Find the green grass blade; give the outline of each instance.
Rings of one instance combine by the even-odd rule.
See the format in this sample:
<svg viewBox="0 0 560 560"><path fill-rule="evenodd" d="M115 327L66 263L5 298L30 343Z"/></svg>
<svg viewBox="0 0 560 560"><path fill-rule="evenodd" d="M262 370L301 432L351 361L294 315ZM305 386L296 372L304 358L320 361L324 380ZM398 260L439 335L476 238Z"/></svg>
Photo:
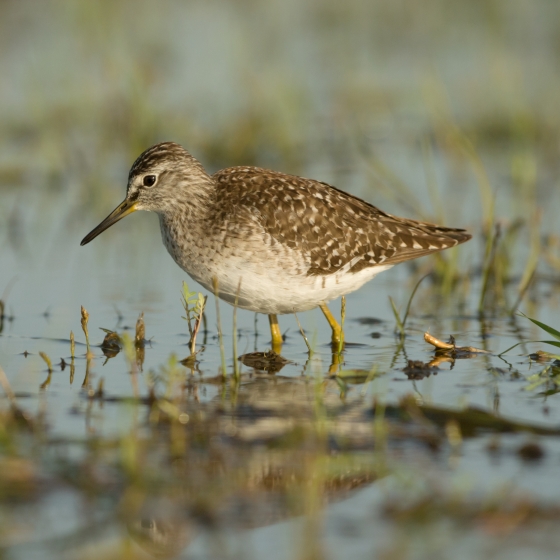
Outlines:
<svg viewBox="0 0 560 560"><path fill-rule="evenodd" d="M554 346L555 346L560 348L560 342L558 341L542 341L540 342L548 344Z"/></svg>
<svg viewBox="0 0 560 560"><path fill-rule="evenodd" d="M525 341L519 342L508 348L502 352L496 355L499 357L507 353L518 346L525 344L537 343L542 344L548 344L553 346L560 347L560 342L553 341L539 340L536 340L532 341Z"/></svg>
<svg viewBox="0 0 560 560"><path fill-rule="evenodd" d="M421 283L428 275L426 275L419 279L412 292L408 301L404 316L402 322L402 326L403 330L404 330L409 313L410 307L413 299Z"/></svg>
<svg viewBox="0 0 560 560"><path fill-rule="evenodd" d="M399 313L394 302L394 301L390 295L389 297L390 303L395 317L396 323L397 324L396 331L400 332L402 336L403 333L404 335L404 327L402 321L401 321Z"/></svg>
<svg viewBox="0 0 560 560"><path fill-rule="evenodd" d="M521 312L519 312L520 315L528 319L536 325L538 326L559 341L560 341L560 331L557 330L535 319L531 318L527 316ZM557 344L551 343L555 346Z"/></svg>

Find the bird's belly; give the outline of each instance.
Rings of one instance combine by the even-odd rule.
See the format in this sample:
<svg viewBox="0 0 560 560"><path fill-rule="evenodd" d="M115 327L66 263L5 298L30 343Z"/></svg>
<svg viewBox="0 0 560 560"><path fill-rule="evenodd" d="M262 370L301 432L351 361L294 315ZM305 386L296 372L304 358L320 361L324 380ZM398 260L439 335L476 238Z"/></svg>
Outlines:
<svg viewBox="0 0 560 560"><path fill-rule="evenodd" d="M217 282L217 290L220 298L241 308L267 314L284 314L309 310L357 289L379 273L391 267L382 265L363 269L358 272L341 271L327 275L306 275L308 267L301 256L285 247L273 249L263 244L262 239L250 240L244 244L221 242L214 238L181 240L181 244L162 226L162 235L165 246L177 264L196 281L209 291L214 293L214 278Z"/></svg>
<svg viewBox="0 0 560 560"><path fill-rule="evenodd" d="M312 276L283 269L271 263L270 268L255 267L250 263L240 259L231 258L216 264L210 269L200 265L200 263L182 267L191 277L209 291L214 293L214 277L217 281L218 297L233 305L237 302L237 307L260 313L271 314L284 314L309 310L359 288L373 277L392 266L377 266L354 273L349 272L324 276Z"/></svg>

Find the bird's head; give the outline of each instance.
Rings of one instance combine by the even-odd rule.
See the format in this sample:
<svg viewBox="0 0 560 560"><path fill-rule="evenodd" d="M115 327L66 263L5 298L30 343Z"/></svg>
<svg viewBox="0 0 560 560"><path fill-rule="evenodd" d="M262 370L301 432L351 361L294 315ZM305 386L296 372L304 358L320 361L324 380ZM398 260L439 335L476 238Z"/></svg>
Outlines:
<svg viewBox="0 0 560 560"><path fill-rule="evenodd" d="M207 187L212 181L200 163L181 146L172 142L164 142L150 147L139 156L132 166L129 173L126 197L122 203L81 241L81 245L85 245L111 226L126 216L138 210L152 211L162 214L170 212L184 201L191 201L195 204L207 191Z"/></svg>

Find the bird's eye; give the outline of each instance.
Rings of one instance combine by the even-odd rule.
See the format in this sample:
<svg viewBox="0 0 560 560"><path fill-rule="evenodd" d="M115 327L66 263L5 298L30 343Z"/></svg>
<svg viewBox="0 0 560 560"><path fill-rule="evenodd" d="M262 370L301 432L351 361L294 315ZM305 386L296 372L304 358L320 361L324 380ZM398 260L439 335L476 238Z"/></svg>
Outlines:
<svg viewBox="0 0 560 560"><path fill-rule="evenodd" d="M155 184L156 180L156 176L154 175L147 175L143 177L143 185L149 187L153 186Z"/></svg>

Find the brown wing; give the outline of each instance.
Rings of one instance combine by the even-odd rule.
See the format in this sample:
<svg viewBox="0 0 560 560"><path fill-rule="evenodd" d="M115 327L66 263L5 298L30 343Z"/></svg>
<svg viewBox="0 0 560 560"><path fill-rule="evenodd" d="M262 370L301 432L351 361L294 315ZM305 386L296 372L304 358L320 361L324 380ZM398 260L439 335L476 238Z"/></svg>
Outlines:
<svg viewBox="0 0 560 560"><path fill-rule="evenodd" d="M213 177L217 184L218 207L228 209L232 216L242 211L249 213L275 241L301 253L309 264L307 275L323 275L333 273L345 267L355 272L371 266L395 264L449 248L469 240L472 236L461 229L448 228L389 215L360 199L324 183L299 177L253 167L233 167L217 172Z"/></svg>

